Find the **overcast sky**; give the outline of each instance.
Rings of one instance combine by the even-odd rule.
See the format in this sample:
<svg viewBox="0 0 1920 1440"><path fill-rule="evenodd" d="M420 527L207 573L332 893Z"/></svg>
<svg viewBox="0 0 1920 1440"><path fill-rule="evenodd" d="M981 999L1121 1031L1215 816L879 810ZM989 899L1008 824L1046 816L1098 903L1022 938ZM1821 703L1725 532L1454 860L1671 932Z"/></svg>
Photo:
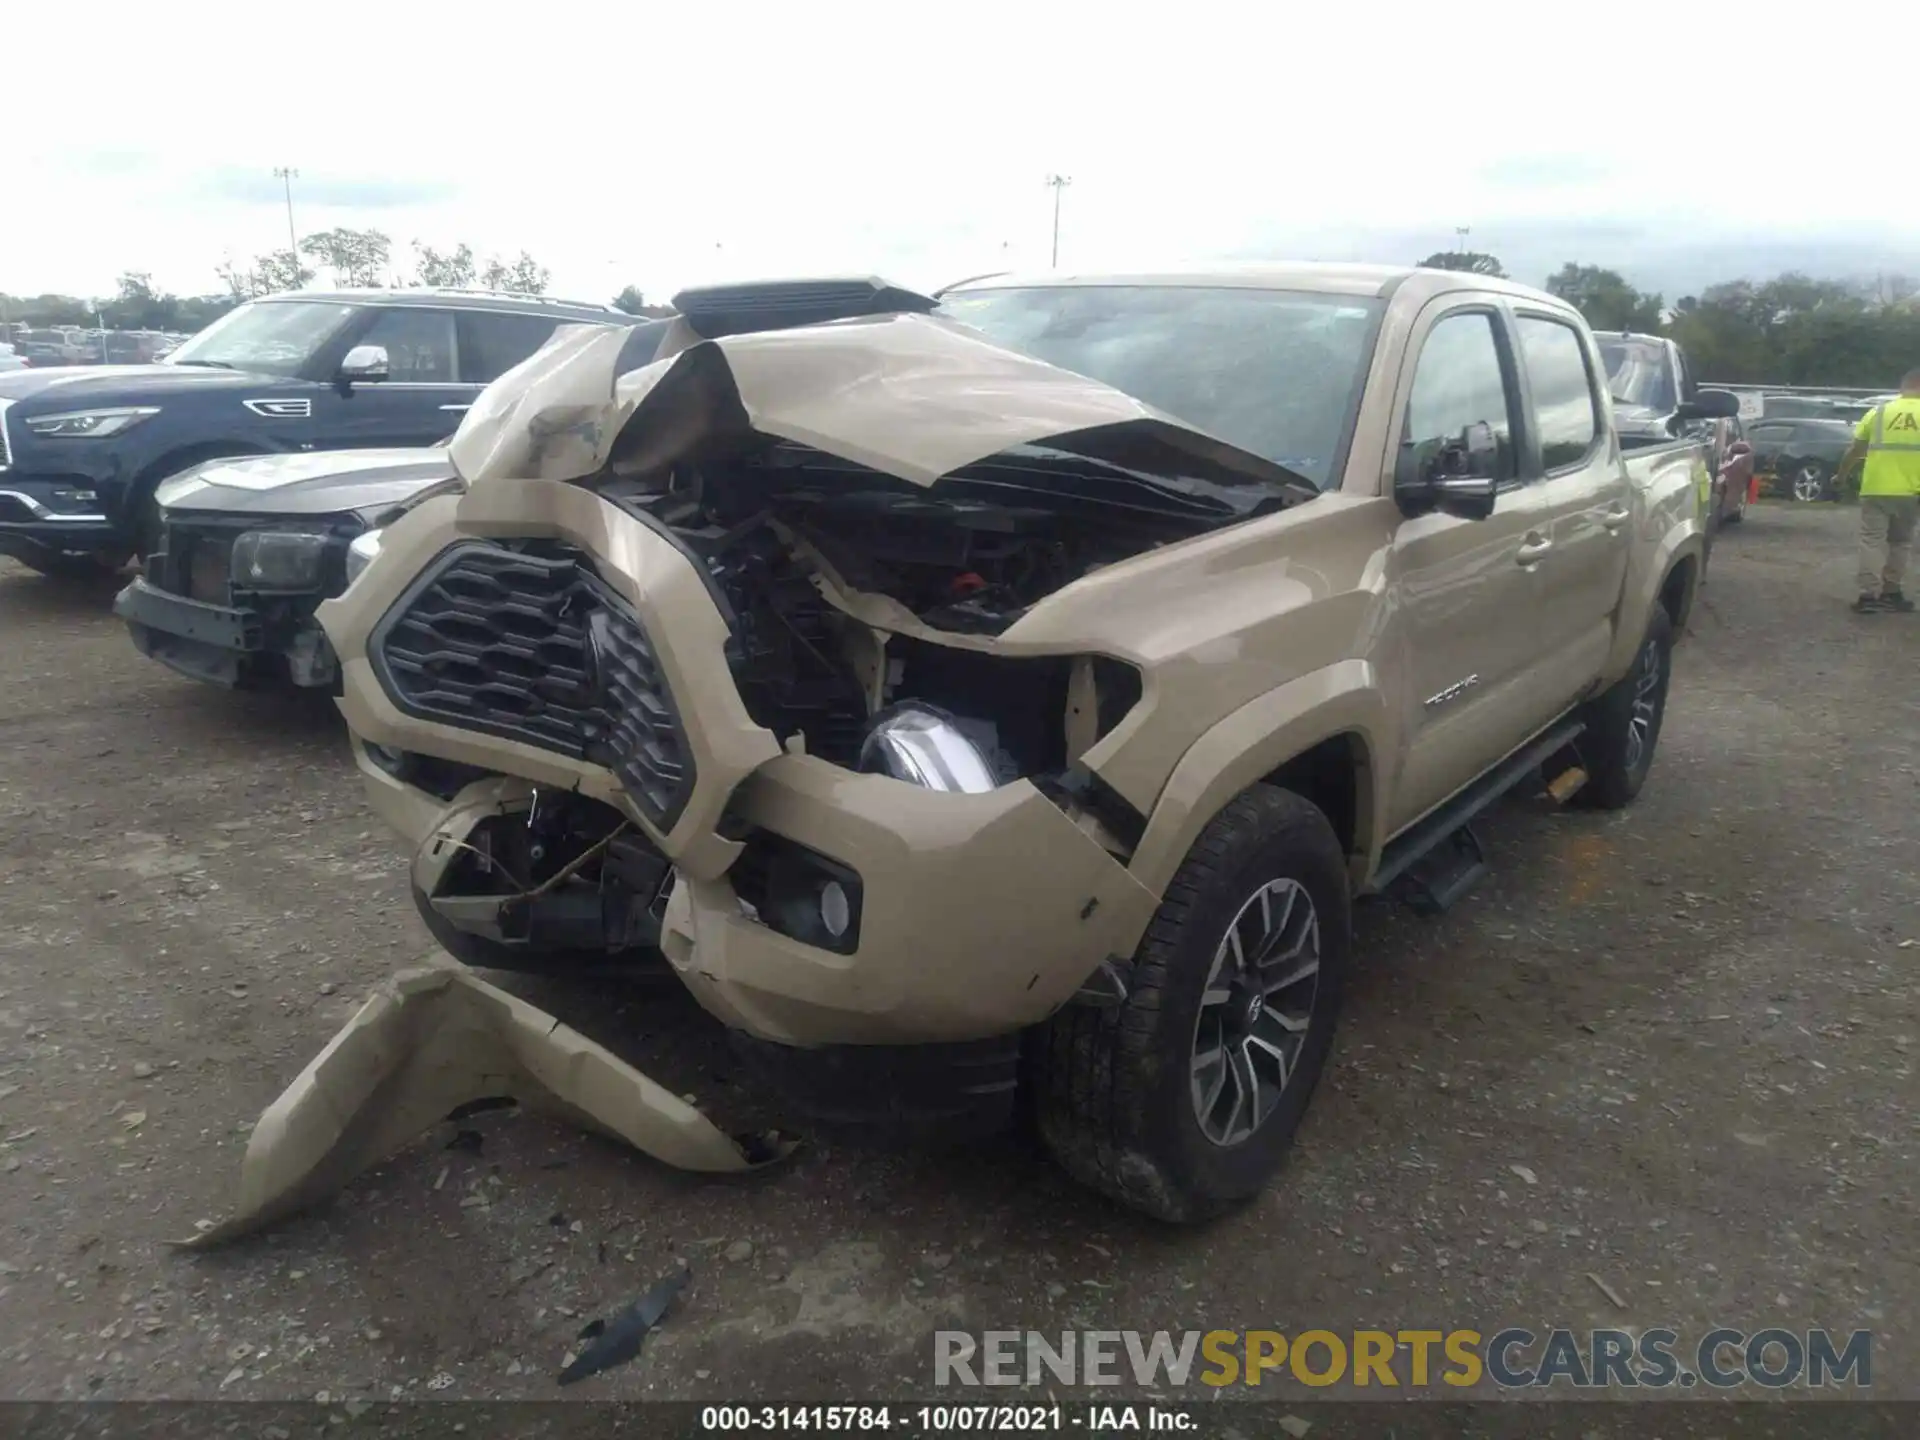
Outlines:
<svg viewBox="0 0 1920 1440"><path fill-rule="evenodd" d="M140 269L179 293L216 290L215 266L286 245L287 217L275 166L297 167L292 197L301 234L342 224L385 230L400 261L414 240L510 256L524 247L552 269L554 293L601 301L629 282L662 299L685 283L750 275L870 272L923 288L984 271L1048 264L1052 172L1065 173L1060 264L1096 268L1177 257L1346 258L1410 262L1453 243L1456 226L1532 283L1566 259L1606 264L1671 297L1714 279L1801 266L1824 272L1920 271L1920 188L1872 182L1877 165L1909 165L1910 87L1869 82L1864 37L1898 18L1885 8L1832 2L1794 22L1810 45L1787 48L1765 12L1679 0L1558 6L1458 0L1449 5L1004 3L569 5L241 5L178 3L8 5L1 109L0 290L108 294L121 270Z"/></svg>

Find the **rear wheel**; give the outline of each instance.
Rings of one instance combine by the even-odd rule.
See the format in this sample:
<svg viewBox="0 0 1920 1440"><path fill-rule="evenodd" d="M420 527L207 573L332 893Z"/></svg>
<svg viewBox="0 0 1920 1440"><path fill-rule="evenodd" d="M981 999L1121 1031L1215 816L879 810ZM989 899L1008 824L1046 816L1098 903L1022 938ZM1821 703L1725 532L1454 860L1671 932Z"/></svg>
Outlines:
<svg viewBox="0 0 1920 1440"><path fill-rule="evenodd" d="M1587 718L1588 730L1577 746L1590 774L1587 783L1576 793L1575 800L1592 808L1621 809L1638 795L1650 771L1662 726L1670 679L1673 624L1664 606L1656 606L1630 671L1592 703Z"/></svg>
<svg viewBox="0 0 1920 1440"><path fill-rule="evenodd" d="M1205 1220L1258 1193L1283 1161L1328 1055L1346 973L1350 926L1345 855L1324 814L1297 794L1258 784L1231 801L1201 833L1166 893L1131 966L1127 998L1115 1009L1068 1007L1034 1038L1033 1092L1040 1134L1060 1165L1076 1179L1148 1214L1177 1224Z"/></svg>

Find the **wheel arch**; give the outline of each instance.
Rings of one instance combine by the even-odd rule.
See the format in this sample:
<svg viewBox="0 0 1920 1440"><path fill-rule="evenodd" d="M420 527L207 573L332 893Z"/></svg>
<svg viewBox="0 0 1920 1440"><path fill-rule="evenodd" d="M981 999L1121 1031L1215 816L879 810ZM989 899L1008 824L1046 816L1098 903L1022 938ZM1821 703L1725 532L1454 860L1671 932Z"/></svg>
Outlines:
<svg viewBox="0 0 1920 1440"><path fill-rule="evenodd" d="M1216 723L1186 750L1160 794L1128 866L1145 888L1162 895L1197 836L1216 813L1250 785L1265 782L1293 791L1323 810L1340 839L1356 884L1376 863L1383 827L1378 767L1389 749L1390 714L1370 663L1353 658L1307 674L1256 698Z"/></svg>

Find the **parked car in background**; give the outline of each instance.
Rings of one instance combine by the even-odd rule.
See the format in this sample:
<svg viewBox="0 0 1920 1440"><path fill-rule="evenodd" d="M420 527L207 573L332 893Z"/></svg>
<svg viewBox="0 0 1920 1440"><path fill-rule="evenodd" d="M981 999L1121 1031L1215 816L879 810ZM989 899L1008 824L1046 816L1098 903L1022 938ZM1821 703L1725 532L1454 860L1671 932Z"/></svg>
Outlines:
<svg viewBox="0 0 1920 1440"><path fill-rule="evenodd" d="M0 375L0 550L43 572L112 568L159 550L162 538L157 489L167 478L210 459L342 449L426 447L449 436L483 386L539 349L561 324L636 325L638 319L610 307L491 292L409 289L394 291L294 292L244 303L189 339L158 364L40 369Z"/></svg>
<svg viewBox="0 0 1920 1440"><path fill-rule="evenodd" d="M1681 406L1695 398L1698 388L1682 346L1665 337L1624 332L1594 332L1613 402L1616 425L1624 448L1647 443L1664 443L1679 436L1681 423L1678 417Z"/></svg>
<svg viewBox="0 0 1920 1440"><path fill-rule="evenodd" d="M332 686L338 673L331 648L313 618L318 603L340 593L352 577L352 548L421 494L454 477L445 445L421 449L345 451L208 461L161 484L162 548L145 561L144 573L120 592L114 604L140 652L190 677L229 687L280 683L303 688Z"/></svg>
<svg viewBox="0 0 1920 1440"><path fill-rule="evenodd" d="M1837 499L1833 484L1836 467L1852 441L1854 425L1840 420L1818 419L1766 420L1748 426L1747 434L1752 446L1754 464L1771 492L1804 503Z"/></svg>
<svg viewBox="0 0 1920 1440"><path fill-rule="evenodd" d="M1698 422L1706 432L1714 477L1712 515L1715 526L1739 522L1744 519L1751 492L1755 469L1753 450L1742 423L1736 416Z"/></svg>
<svg viewBox="0 0 1920 1440"><path fill-rule="evenodd" d="M0 372L24 369L29 365L26 359L19 355L11 343L0 342Z"/></svg>

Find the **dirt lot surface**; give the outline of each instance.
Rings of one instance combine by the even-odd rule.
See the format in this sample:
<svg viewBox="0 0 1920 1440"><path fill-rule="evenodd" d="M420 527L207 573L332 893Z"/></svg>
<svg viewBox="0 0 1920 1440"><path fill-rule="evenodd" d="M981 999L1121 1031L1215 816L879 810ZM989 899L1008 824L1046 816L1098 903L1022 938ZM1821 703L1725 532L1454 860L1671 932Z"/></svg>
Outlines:
<svg viewBox="0 0 1920 1440"><path fill-rule="evenodd" d="M250 1122L385 976L425 949L396 846L366 810L331 706L212 691L138 657L109 609L111 590L61 588L0 560L0 1367L7 1395L23 1398L546 1398L581 1325L626 1303L685 1256L695 1283L638 1362L560 1393L588 1398L816 1398L928 1394L936 1328L1306 1329L1596 1326L1872 1329L1875 1392L1920 1399L1920 1085L1920 618L1850 616L1851 514L1766 507L1721 539L1681 658L1660 757L1641 803L1616 816L1556 812L1536 799L1505 803L1484 827L1494 875L1440 921L1369 906L1357 926L1360 965L1331 1067L1282 1181L1253 1208L1198 1233L1164 1232L1077 1191L1014 1139L955 1156L807 1144L788 1167L737 1183L685 1177L537 1117L483 1116L479 1151L433 1134L318 1213L211 1256L181 1256L163 1245L226 1211ZM680 995L516 986L739 1128L769 1120L773 1101L738 1084L722 1036Z"/></svg>

